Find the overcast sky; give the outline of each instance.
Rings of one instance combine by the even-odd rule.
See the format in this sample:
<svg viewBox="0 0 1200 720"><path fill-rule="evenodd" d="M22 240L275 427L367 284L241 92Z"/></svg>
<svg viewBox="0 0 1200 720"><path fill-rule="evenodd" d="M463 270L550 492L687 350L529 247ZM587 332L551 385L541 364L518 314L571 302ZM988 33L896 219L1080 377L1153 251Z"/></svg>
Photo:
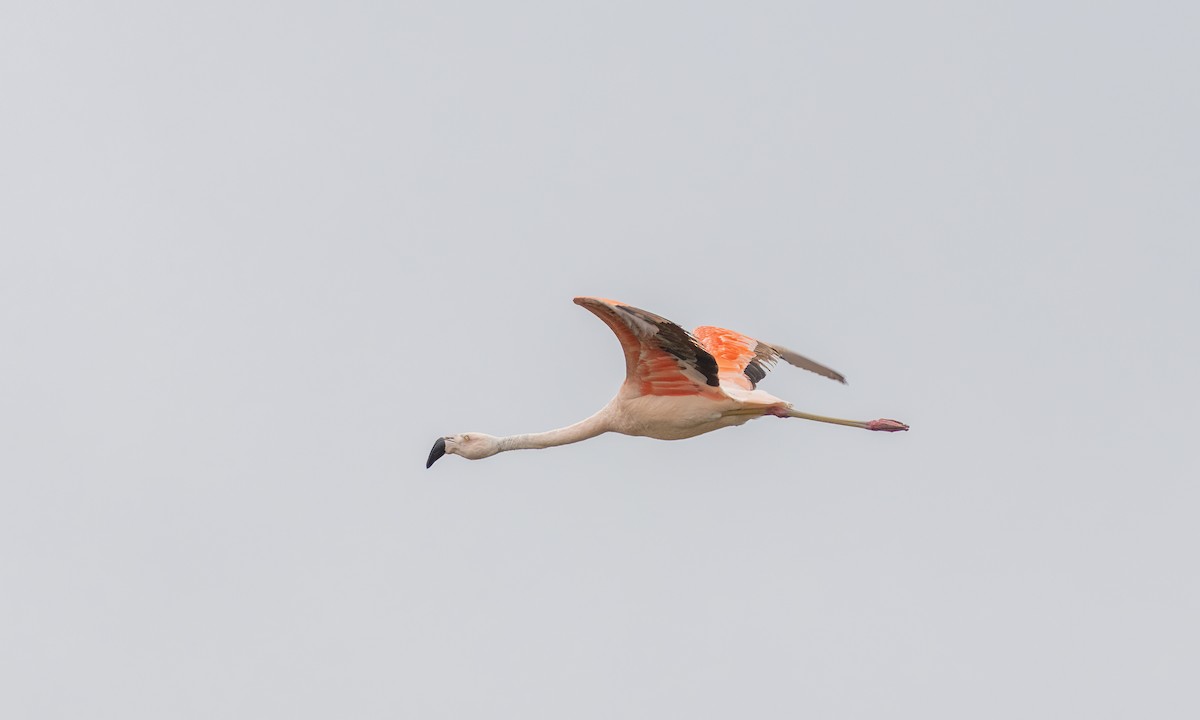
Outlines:
<svg viewBox="0 0 1200 720"><path fill-rule="evenodd" d="M0 677L0 716L15 718L997 718L1193 718L1199 716L1197 379L1200 6L1187 2L757 3L615 2L217 3L11 3L0 12ZM456 432L523 433L568 425L604 405L624 378L618 342L572 295L612 296L692 327L713 323L788 346L848 375L848 387L781 366L761 386L810 413L907 421L913 431L889 435L773 417L679 443L609 435L573 446L422 466L434 438Z"/></svg>

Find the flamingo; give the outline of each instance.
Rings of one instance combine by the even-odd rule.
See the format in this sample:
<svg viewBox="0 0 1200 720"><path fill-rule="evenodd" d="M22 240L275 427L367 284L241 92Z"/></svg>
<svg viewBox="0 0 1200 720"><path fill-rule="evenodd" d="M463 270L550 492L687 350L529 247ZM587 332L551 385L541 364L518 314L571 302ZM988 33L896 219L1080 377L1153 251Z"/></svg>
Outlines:
<svg viewBox="0 0 1200 720"><path fill-rule="evenodd" d="M575 297L574 302L598 316L616 334L625 355L626 377L616 396L598 412L575 424L546 432L498 437L474 431L437 438L427 460L426 468L448 453L476 461L509 450L546 448L574 443L609 432L667 440L685 439L723 428L741 425L756 417L798 418L877 431L908 431L908 425L892 419L857 421L810 414L793 409L792 404L756 388L769 369L778 359L845 384L842 374L776 344L768 344L727 329L703 326L690 333L663 317L617 301L593 297Z"/></svg>

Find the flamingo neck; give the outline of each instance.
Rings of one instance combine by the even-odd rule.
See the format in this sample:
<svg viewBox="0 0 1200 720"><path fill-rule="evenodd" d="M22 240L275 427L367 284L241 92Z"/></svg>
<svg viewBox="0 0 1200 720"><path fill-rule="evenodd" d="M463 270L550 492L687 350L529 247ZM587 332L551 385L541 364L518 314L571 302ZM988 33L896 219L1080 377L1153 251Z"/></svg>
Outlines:
<svg viewBox="0 0 1200 720"><path fill-rule="evenodd" d="M500 439L500 451L524 449L541 449L574 443L591 438L610 431L611 427L605 409L592 416L569 426L544 432L509 436Z"/></svg>

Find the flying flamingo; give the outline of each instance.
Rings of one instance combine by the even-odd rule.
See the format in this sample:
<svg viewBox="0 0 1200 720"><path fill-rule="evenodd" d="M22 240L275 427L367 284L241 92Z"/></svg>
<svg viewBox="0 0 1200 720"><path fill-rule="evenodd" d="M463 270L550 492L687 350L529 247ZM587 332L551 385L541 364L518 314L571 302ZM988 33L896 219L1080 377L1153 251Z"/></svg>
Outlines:
<svg viewBox="0 0 1200 720"><path fill-rule="evenodd" d="M590 297L576 297L573 301L595 314L613 330L622 346L626 362L626 379L616 395L604 408L588 418L566 427L539 433L500 437L474 432L437 438L426 463L428 468L445 454L454 454L474 461L508 450L545 448L573 443L611 432L669 440L688 438L722 428L740 425L756 417L798 418L885 432L909 430L908 426L896 420L855 421L809 414L792 409L791 404L756 388L756 383L764 378L769 368L779 359L845 384L843 375L780 346L764 343L730 330L706 326L689 333L663 317L616 301Z"/></svg>

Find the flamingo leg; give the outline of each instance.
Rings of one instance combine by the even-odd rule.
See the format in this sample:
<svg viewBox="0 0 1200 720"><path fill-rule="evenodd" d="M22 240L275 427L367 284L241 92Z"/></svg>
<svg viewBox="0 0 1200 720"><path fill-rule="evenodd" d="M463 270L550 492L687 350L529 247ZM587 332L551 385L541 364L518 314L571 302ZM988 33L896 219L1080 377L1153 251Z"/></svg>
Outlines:
<svg viewBox="0 0 1200 720"><path fill-rule="evenodd" d="M901 422L890 419L879 419L868 421L861 421L830 417L812 414L785 407L772 407L765 413L779 417L797 418L826 423L854 427L876 431L894 432L899 431L907 431L909 426Z"/></svg>

